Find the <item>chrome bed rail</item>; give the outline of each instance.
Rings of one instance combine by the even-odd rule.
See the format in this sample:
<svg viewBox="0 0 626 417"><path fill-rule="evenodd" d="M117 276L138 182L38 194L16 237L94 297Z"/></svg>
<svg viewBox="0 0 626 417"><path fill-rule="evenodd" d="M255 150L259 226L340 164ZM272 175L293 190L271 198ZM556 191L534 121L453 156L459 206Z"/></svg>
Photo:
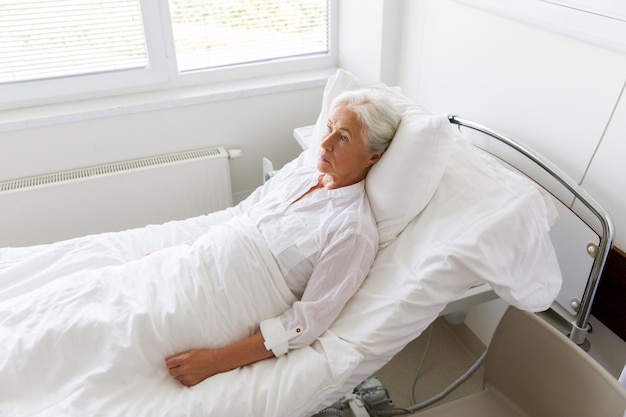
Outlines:
<svg viewBox="0 0 626 417"><path fill-rule="evenodd" d="M588 253L593 257L593 261L585 288L574 322L570 322L572 327L569 338L579 345L584 344L589 326L589 319L595 294L614 239L614 225L609 213L575 181L543 156L518 141L494 131L479 124L459 117L455 115L449 115L450 123L476 131L495 139L501 143L516 151L539 167L568 191L573 200L568 202L551 187L537 180L536 176L531 175L523 169L498 155L494 155L530 178L561 202L568 209L598 235L599 245L588 246ZM576 201L581 202L598 222L599 226L591 222L581 211L579 206L574 206ZM493 154L487 149L483 150Z"/></svg>

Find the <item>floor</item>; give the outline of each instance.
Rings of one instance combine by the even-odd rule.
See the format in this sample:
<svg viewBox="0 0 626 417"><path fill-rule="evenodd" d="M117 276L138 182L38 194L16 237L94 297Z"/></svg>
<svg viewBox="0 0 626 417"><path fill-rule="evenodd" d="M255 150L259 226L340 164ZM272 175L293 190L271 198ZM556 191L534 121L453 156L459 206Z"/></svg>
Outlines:
<svg viewBox="0 0 626 417"><path fill-rule="evenodd" d="M375 374L385 387L395 407L407 408L414 404L411 399L411 390L424 350L428 344L428 349L415 383L414 396L416 404L422 402L438 394L462 375L473 365L484 349L484 346L464 324L456 325L451 325L442 317L433 322L430 343L428 340L429 328L421 336L409 344L388 363ZM439 402L450 401L481 390L483 368L481 367L465 382Z"/></svg>

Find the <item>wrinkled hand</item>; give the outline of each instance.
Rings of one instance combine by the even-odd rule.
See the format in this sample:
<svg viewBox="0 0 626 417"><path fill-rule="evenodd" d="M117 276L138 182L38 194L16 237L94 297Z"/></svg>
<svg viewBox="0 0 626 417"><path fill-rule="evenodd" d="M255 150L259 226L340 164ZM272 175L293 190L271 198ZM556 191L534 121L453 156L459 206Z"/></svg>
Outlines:
<svg viewBox="0 0 626 417"><path fill-rule="evenodd" d="M191 387L220 372L217 359L214 351L207 349L195 349L175 354L166 358L166 364L170 374L172 376L186 386Z"/></svg>

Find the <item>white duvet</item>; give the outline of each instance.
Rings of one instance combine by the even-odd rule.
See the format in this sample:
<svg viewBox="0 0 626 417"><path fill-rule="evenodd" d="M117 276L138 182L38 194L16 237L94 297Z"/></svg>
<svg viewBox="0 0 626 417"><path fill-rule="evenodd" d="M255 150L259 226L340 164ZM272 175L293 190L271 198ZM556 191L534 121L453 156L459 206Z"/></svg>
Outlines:
<svg viewBox="0 0 626 417"><path fill-rule="evenodd" d="M188 408L195 405L187 399L190 392L168 374L164 361L166 356L192 348L217 347L240 340L256 331L261 320L279 315L295 301L260 233L248 218L241 216L212 227L193 242L162 249L128 262L118 262L109 255L109 266L86 270L78 267L99 256L97 252L84 258L75 252L74 261L64 265L63 257L57 258L58 265L50 258L42 263L28 262L31 256L23 256L23 274L40 271L39 279L50 281L35 288L5 285L5 292L11 292L11 298L0 303L0 415L13 417L40 415L78 416L113 415L204 415L201 403L194 402L199 409L190 414ZM4 267L11 266L13 278L20 262L8 262L11 252L5 250ZM59 269L64 272L71 268L77 271L66 276L52 272ZM48 249L44 246L38 248L44 260Z"/></svg>

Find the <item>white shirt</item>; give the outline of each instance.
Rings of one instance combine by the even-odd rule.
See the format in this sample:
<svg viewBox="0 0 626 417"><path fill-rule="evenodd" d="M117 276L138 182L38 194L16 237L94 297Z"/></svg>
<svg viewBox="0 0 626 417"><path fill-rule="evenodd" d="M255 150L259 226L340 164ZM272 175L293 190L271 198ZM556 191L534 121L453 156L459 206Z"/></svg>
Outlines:
<svg viewBox="0 0 626 417"><path fill-rule="evenodd" d="M375 221L366 196L363 181L353 185L331 190L321 189L294 203L301 196L318 183L320 173L314 168L302 168L294 171L281 172L236 207L251 218L262 233L284 276L287 285L298 299L292 306L280 316L260 322L260 329L264 337L266 346L278 357L291 349L309 345L327 329L337 317L346 303L362 284L374 259L378 245L378 235Z"/></svg>

